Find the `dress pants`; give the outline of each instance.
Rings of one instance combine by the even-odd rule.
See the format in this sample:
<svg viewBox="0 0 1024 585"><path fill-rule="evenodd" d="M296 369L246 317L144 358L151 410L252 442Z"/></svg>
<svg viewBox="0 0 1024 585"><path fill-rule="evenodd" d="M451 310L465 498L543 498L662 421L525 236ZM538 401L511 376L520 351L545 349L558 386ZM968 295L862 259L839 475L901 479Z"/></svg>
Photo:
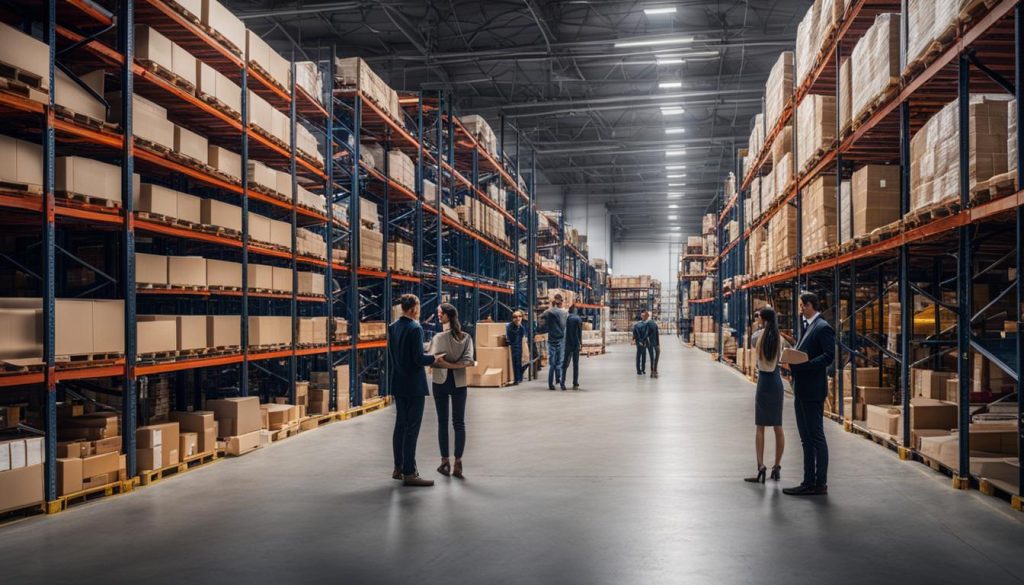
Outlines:
<svg viewBox="0 0 1024 585"><path fill-rule="evenodd" d="M802 445L804 458L804 477L802 485L807 486L826 486L829 455L823 424L823 401L812 400L808 401L796 399L794 403L797 426Z"/></svg>
<svg viewBox="0 0 1024 585"><path fill-rule="evenodd" d="M434 399L437 413L438 425L438 437L441 456L445 458L449 457L449 397L451 404L451 423L454 430L454 455L456 459L460 459L464 451L466 440L465 416L467 396L467 387L458 388L452 383L447 382L443 385L434 385ZM449 373L449 378L453 375Z"/></svg>
<svg viewBox="0 0 1024 585"><path fill-rule="evenodd" d="M522 382L523 378L524 367L522 364L522 349L517 350L513 349L511 352L512 358L512 368L514 376L514 382Z"/></svg>
<svg viewBox="0 0 1024 585"><path fill-rule="evenodd" d="M651 369L652 373L656 373L658 369L658 361L660 357L660 345L648 345L647 350L650 356L650 361Z"/></svg>
<svg viewBox="0 0 1024 585"><path fill-rule="evenodd" d="M560 384L564 385L563 370L562 366L564 351L564 339L559 339L553 340L549 338L548 343L549 370L548 377L548 385L553 387L557 381Z"/></svg>
<svg viewBox="0 0 1024 585"><path fill-rule="evenodd" d="M416 463L415 459L417 442L425 406L425 396L405 396L395 395L396 409L396 418L393 436L393 447L395 468L400 470L405 475L412 475L416 473Z"/></svg>
<svg viewBox="0 0 1024 585"><path fill-rule="evenodd" d="M562 371L562 378L563 384L567 379L566 375L571 362L573 369L573 385L578 387L579 383L578 380L579 368L580 348L574 349L567 349L564 357Z"/></svg>
<svg viewBox="0 0 1024 585"><path fill-rule="evenodd" d="M647 351L644 346L638 344L636 347L636 369L638 373L646 371L646 363Z"/></svg>

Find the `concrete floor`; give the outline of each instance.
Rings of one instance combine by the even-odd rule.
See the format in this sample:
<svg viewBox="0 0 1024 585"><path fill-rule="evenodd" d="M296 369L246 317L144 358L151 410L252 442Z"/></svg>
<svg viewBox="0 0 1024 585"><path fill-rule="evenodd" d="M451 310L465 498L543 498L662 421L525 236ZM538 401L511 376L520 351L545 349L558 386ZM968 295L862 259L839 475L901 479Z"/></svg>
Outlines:
<svg viewBox="0 0 1024 585"><path fill-rule="evenodd" d="M583 360L583 392L549 392L539 381L513 389L473 389L469 404L465 482L437 476L434 406L429 402L419 450L420 467L439 484L429 489L403 488L391 479L390 438L394 415L391 409L311 432L238 459L225 460L125 496L93 502L52 517L39 517L0 528L0 572L8 583L309 583L624 584L963 583L1024 583L1024 518L1000 500L949 488L949 480L918 463L900 462L894 454L827 422L833 464L828 498L798 499L782 496L780 485L757 486L740 480L752 471L753 388L736 373L665 337L660 380L636 377L631 347L612 347L609 355ZM799 446L788 401L785 417L790 444L783 464L783 486L798 480Z"/></svg>

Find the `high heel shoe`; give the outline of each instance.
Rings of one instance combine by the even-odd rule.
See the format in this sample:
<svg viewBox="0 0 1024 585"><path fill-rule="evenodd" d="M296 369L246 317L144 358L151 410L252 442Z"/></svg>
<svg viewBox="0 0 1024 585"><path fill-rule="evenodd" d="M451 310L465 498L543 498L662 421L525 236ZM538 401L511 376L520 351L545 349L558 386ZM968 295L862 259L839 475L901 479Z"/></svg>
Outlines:
<svg viewBox="0 0 1024 585"><path fill-rule="evenodd" d="M777 466L773 466L770 476L771 479L778 482L781 478L781 466L775 465Z"/></svg>
<svg viewBox="0 0 1024 585"><path fill-rule="evenodd" d="M460 479L464 479L462 461L456 461L452 473L453 476Z"/></svg>
<svg viewBox="0 0 1024 585"><path fill-rule="evenodd" d="M450 463L445 461L437 468L437 472L445 476L449 476L451 474L451 470Z"/></svg>
<svg viewBox="0 0 1024 585"><path fill-rule="evenodd" d="M758 466L757 475L754 477L748 477L743 480L750 483L765 483L766 475L767 468L764 465Z"/></svg>

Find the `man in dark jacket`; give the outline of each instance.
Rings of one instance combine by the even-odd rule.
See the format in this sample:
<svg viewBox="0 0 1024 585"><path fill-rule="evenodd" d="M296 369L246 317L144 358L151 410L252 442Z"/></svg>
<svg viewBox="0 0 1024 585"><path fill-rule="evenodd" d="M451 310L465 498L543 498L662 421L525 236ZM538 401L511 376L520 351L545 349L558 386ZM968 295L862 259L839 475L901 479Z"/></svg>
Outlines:
<svg viewBox="0 0 1024 585"><path fill-rule="evenodd" d="M803 332L795 349L807 354L808 362L788 364L792 374L795 414L804 454L804 480L799 486L782 490L785 494L801 496L827 494L827 473L829 457L823 422L823 406L828 393L827 372L833 364L835 349L835 336L833 328L819 313L820 304L817 295L806 292L800 295L801 328Z"/></svg>
<svg viewBox="0 0 1024 585"><path fill-rule="evenodd" d="M393 435L394 469L392 478L403 480L404 485L420 487L432 486L435 482L420 477L416 467L415 454L424 408L425 398L429 393L424 367L443 361L440 357L424 353L424 342L423 329L419 323L420 303L416 295L406 294L399 299L403 314L389 326L387 348L390 360L390 388L396 403L396 420Z"/></svg>
<svg viewBox="0 0 1024 585"><path fill-rule="evenodd" d="M579 371L579 361L582 344L582 334L583 322L581 318L577 313L575 307L572 307L566 321L565 344L565 354L563 360L562 378L563 384L562 389L565 389L564 383L569 366L571 361L573 368L573 389L579 389L578 375Z"/></svg>
<svg viewBox="0 0 1024 585"><path fill-rule="evenodd" d="M644 375L646 368L646 336L647 330L643 315L647 313L645 308L641 313L641 319L635 323L632 328L632 336L636 349L636 363L637 375Z"/></svg>
<svg viewBox="0 0 1024 585"><path fill-rule="evenodd" d="M651 369L651 378L658 378L658 363L660 356L660 332L655 320L650 314L646 314L645 320L646 326L646 346L649 357Z"/></svg>
<svg viewBox="0 0 1024 585"><path fill-rule="evenodd" d="M556 293L549 308L540 315L540 325L536 332L548 334L548 353L549 357L548 390L555 390L554 383L558 382L562 390L566 390L563 374L562 361L564 354L564 341L567 316L566 310L562 308L563 298L560 293Z"/></svg>

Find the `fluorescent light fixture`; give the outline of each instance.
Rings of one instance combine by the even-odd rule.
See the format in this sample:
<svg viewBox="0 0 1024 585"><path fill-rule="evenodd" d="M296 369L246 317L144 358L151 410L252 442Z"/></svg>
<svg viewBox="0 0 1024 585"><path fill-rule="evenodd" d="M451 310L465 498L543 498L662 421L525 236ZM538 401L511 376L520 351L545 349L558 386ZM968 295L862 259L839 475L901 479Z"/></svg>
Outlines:
<svg viewBox="0 0 1024 585"><path fill-rule="evenodd" d="M659 88L664 89L670 89L681 88L682 84L681 81L675 81L673 82L663 82L659 83Z"/></svg>
<svg viewBox="0 0 1024 585"><path fill-rule="evenodd" d="M677 12L676 6L667 7L649 8L644 9L644 13L647 15L654 15L673 14Z"/></svg>
<svg viewBox="0 0 1024 585"><path fill-rule="evenodd" d="M669 182L668 187L672 188L685 187L687 183L670 183Z"/></svg>
<svg viewBox="0 0 1024 585"><path fill-rule="evenodd" d="M667 195L668 198L675 198L682 197L684 193L680 192L668 192Z"/></svg>
<svg viewBox="0 0 1024 585"><path fill-rule="evenodd" d="M673 221L678 220L678 215L669 215L668 218L668 220Z"/></svg>
<svg viewBox="0 0 1024 585"><path fill-rule="evenodd" d="M682 228L678 226L674 226L670 229L675 230L679 230ZM672 234L675 235L680 235L678 234Z"/></svg>
<svg viewBox="0 0 1024 585"><path fill-rule="evenodd" d="M694 42L694 37L676 37L664 38L642 39L627 41L622 41L614 43L614 48L640 47L670 45L683 44Z"/></svg>
<svg viewBox="0 0 1024 585"><path fill-rule="evenodd" d="M668 165L665 167L666 171L684 170L686 169L686 165Z"/></svg>
<svg viewBox="0 0 1024 585"><path fill-rule="evenodd" d="M681 156L686 154L686 150L684 149L681 149L677 150L667 150L666 152L666 156Z"/></svg>
<svg viewBox="0 0 1024 585"><path fill-rule="evenodd" d="M665 133L670 135L673 134L680 134L685 133L685 129L683 128L665 128Z"/></svg>
<svg viewBox="0 0 1024 585"><path fill-rule="evenodd" d="M661 112L663 116L667 116L680 115L686 111L682 108L662 108Z"/></svg>
<svg viewBox="0 0 1024 585"><path fill-rule="evenodd" d="M667 175L667 177L665 178L672 179L678 179L685 178L687 174L683 173L681 174L675 174Z"/></svg>
<svg viewBox="0 0 1024 585"><path fill-rule="evenodd" d="M660 66L677 65L685 64L685 60L679 57L657 57L656 60L656 64Z"/></svg>
<svg viewBox="0 0 1024 585"><path fill-rule="evenodd" d="M671 204L667 207L670 209L678 209L679 206L676 204Z"/></svg>

